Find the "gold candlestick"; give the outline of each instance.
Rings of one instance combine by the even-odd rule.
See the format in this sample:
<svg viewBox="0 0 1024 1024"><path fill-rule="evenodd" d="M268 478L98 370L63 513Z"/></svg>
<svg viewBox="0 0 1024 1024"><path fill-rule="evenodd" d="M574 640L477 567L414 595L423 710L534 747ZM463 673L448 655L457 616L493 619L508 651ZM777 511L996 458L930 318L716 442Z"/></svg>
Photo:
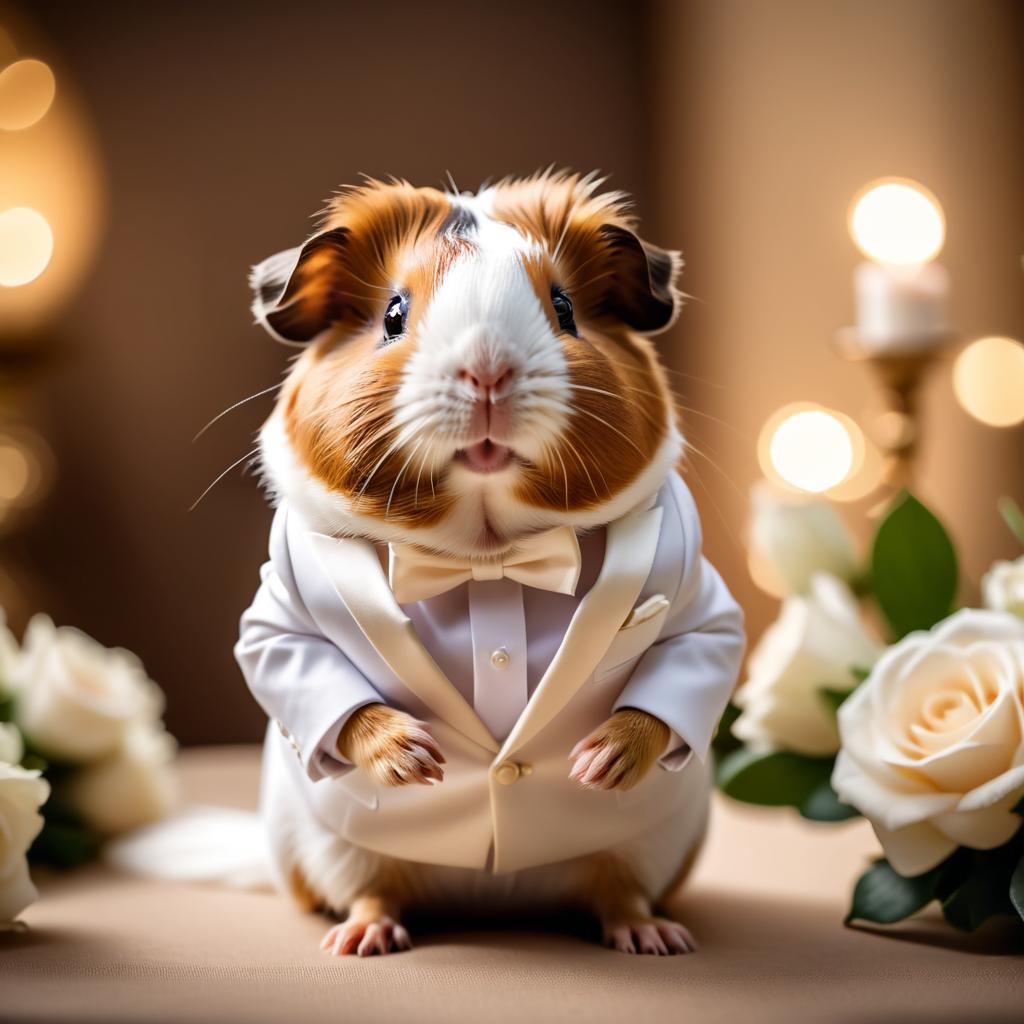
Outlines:
<svg viewBox="0 0 1024 1024"><path fill-rule="evenodd" d="M884 410L875 418L870 430L872 438L882 451L886 461L885 485L894 493L913 484L915 463L921 436L919 400L920 386L931 368L940 361L956 337L952 331L920 339L920 345L907 338L904 352L879 352L876 347L866 344L856 328L848 327L836 333L835 346L840 355L851 363L867 365L879 389Z"/></svg>

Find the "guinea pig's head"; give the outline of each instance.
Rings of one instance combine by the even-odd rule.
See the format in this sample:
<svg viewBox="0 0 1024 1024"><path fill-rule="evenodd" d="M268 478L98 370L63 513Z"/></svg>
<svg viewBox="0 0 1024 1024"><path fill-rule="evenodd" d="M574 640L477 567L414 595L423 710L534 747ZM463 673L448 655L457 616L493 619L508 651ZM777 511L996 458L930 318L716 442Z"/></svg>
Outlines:
<svg viewBox="0 0 1024 1024"><path fill-rule="evenodd" d="M671 396L649 336L668 327L677 311L679 257L640 240L620 193L598 194L595 178L547 173L485 188L474 196L376 181L340 192L331 202L320 229L300 247L268 258L252 272L255 316L278 339L301 348L261 437L262 464L269 487L324 531L385 541L405 541L462 556L501 552L527 534L565 524L584 529L610 522L655 492L682 453Z"/></svg>

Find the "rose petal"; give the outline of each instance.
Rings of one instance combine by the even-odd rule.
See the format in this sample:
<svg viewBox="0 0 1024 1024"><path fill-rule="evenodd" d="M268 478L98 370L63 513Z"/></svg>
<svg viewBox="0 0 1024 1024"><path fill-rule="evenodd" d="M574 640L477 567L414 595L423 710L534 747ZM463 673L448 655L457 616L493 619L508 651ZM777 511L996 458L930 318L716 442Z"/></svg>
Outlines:
<svg viewBox="0 0 1024 1024"><path fill-rule="evenodd" d="M872 821L873 828L890 864L898 873L907 877L913 877L934 868L953 852L958 844L941 833L929 823L924 822L897 830L888 830Z"/></svg>
<svg viewBox="0 0 1024 1024"><path fill-rule="evenodd" d="M1018 763L1015 767L964 795L958 806L958 810L971 811L991 806L1009 797L1015 801L1024 795L1020 792L1024 784L1024 763Z"/></svg>
<svg viewBox="0 0 1024 1024"><path fill-rule="evenodd" d="M955 843L975 849L992 849L1008 841L1022 826L1022 818L1010 810L1012 800L1006 800L1002 804L973 811L937 815L932 822L935 827Z"/></svg>
<svg viewBox="0 0 1024 1024"><path fill-rule="evenodd" d="M20 913L38 898L38 893L29 876L27 860L22 855L5 875L0 876L0 924L6 924L15 920Z"/></svg>

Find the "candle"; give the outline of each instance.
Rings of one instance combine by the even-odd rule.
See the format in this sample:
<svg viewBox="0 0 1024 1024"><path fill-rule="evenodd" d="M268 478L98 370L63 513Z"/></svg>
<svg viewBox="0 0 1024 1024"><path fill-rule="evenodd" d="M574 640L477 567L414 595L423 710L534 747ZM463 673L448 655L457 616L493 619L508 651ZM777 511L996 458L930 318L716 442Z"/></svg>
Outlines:
<svg viewBox="0 0 1024 1024"><path fill-rule="evenodd" d="M933 260L943 246L945 229L943 214L937 201L920 185L908 181L887 180L864 189L851 207L850 232L857 246L869 258L854 269L854 284L858 339L863 350L872 355L906 355L940 347L948 337L947 304L950 282L947 270Z"/></svg>

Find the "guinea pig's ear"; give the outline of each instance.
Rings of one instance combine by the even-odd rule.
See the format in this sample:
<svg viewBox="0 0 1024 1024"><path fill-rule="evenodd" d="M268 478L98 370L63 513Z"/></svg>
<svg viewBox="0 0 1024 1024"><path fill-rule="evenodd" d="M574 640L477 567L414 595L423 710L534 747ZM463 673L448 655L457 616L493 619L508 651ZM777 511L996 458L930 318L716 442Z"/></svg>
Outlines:
<svg viewBox="0 0 1024 1024"><path fill-rule="evenodd" d="M349 233L346 228L335 228L315 235L301 246L275 254L253 267L249 280L254 296L252 309L257 319L273 337L288 344L301 345L312 340L331 326L360 313L354 306L356 299L347 288L348 273L344 262Z"/></svg>
<svg viewBox="0 0 1024 1024"><path fill-rule="evenodd" d="M620 319L633 329L643 333L656 333L669 327L678 311L682 299L674 284L682 265L680 253L665 250L644 241L627 228L614 224L603 224L599 232L611 263L603 283L602 310Z"/></svg>

